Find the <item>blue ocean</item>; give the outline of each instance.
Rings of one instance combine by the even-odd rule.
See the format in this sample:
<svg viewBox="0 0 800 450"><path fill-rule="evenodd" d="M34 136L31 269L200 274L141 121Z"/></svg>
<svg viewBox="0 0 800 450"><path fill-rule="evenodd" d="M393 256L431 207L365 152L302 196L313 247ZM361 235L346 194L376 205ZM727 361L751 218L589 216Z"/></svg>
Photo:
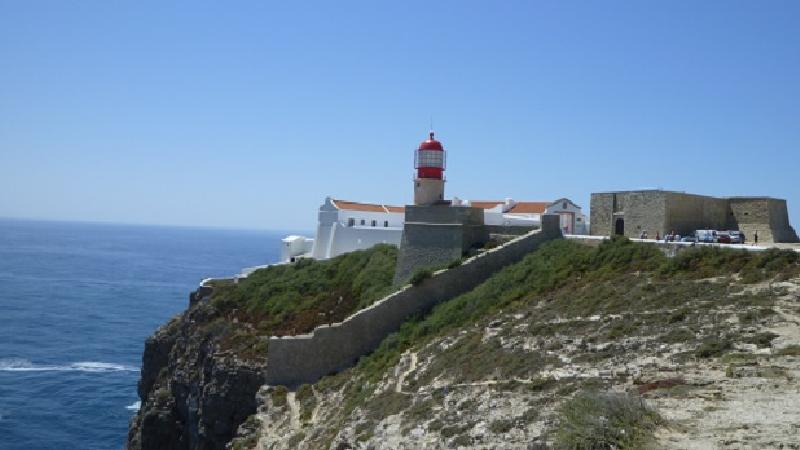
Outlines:
<svg viewBox="0 0 800 450"><path fill-rule="evenodd" d="M189 294L202 278L237 274L241 268L274 262L278 259L281 233L190 228L5 220L0 220L0 449L121 449L125 442L129 420L139 407L136 390L144 341L159 325L186 308Z"/></svg>

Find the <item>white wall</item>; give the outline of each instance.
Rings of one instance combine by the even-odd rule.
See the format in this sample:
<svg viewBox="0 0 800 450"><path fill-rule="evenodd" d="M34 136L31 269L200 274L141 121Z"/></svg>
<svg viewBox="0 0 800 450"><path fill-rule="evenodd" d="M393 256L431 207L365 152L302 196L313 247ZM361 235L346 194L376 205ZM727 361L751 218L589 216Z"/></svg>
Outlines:
<svg viewBox="0 0 800 450"><path fill-rule="evenodd" d="M309 254L312 252L314 240L303 236L292 235L282 239L281 252L281 261L290 261L292 258Z"/></svg>
<svg viewBox="0 0 800 450"><path fill-rule="evenodd" d="M391 244L399 247L401 241L403 228L397 227L351 227L343 226L336 224L333 242L330 248L329 258L345 253L368 248L381 243Z"/></svg>
<svg viewBox="0 0 800 450"><path fill-rule="evenodd" d="M588 234L588 225L587 218L582 212L581 208L569 200L562 198L548 205L545 210L545 214L557 214L561 216L561 226L563 231L565 226L568 228L567 233L572 234Z"/></svg>
<svg viewBox="0 0 800 450"><path fill-rule="evenodd" d="M340 209L335 206L329 196L320 208L316 236L311 254L314 259L328 259L344 253L371 247L379 243L386 243L399 246L401 241L404 218L404 213L359 211ZM350 218L354 219L355 226L348 226ZM384 227L384 221L388 221L388 227ZM366 225L360 225L363 219ZM376 225L372 226L373 219Z"/></svg>
<svg viewBox="0 0 800 450"><path fill-rule="evenodd" d="M361 226L361 220L364 220L365 224L363 226L370 227L372 220L376 220L376 227L384 227L384 221L388 221L389 227L402 227L404 220L404 213L358 211L352 210L338 210L338 221L342 226L347 226L350 218L354 218L356 226Z"/></svg>

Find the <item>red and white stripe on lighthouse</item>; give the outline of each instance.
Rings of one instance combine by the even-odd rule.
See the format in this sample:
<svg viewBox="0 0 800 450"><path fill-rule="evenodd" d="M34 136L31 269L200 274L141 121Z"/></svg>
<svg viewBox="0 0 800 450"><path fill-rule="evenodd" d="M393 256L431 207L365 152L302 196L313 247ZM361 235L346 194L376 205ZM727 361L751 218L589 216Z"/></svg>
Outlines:
<svg viewBox="0 0 800 450"><path fill-rule="evenodd" d="M414 165L417 172L414 182L415 189L414 194L414 205L430 205L444 200L444 172L446 164L446 154L443 145L438 141L434 139L434 132L431 130L428 140L423 141L415 152Z"/></svg>

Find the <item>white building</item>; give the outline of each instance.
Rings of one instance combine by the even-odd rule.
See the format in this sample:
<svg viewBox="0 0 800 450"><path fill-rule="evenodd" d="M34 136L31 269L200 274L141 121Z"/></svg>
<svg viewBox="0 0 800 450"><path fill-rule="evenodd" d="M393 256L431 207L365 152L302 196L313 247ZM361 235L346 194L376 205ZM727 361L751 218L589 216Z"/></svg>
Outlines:
<svg viewBox="0 0 800 450"><path fill-rule="evenodd" d="M311 256L316 259L327 259L338 255L356 250L368 248L380 243L387 243L399 246L401 241L404 218L404 207L376 204L360 203L334 199L327 197L319 210L317 229Z"/></svg>
<svg viewBox="0 0 800 450"><path fill-rule="evenodd" d="M486 225L519 226L541 226L541 214L559 214L561 221L562 231L566 234L588 234L589 229L587 218L582 212L580 206L568 199L564 198L551 202L518 202L509 198L502 201L466 201L455 198L454 201L464 205L484 208L485 212L484 220Z"/></svg>
<svg viewBox="0 0 800 450"><path fill-rule="evenodd" d="M547 214L558 214L560 217L562 230L564 234L570 234L585 235L589 234L589 225L587 216L583 214L581 208L576 204L570 200L565 198L561 198L547 205L544 212Z"/></svg>
<svg viewBox="0 0 800 450"><path fill-rule="evenodd" d="M282 239L281 252L281 261L293 261L295 257L311 256L313 248L314 239L296 235L290 235Z"/></svg>
<svg viewBox="0 0 800 450"><path fill-rule="evenodd" d="M318 222L315 239L292 235L282 239L281 261L287 262L299 257L311 257L317 259L328 259L344 253L368 248L380 243L386 243L399 246L401 241L405 215L405 207L382 204L363 203L334 199L328 196L318 210ZM535 227L540 225L542 214L560 214L564 234L587 234L588 224L579 206L567 199L561 199L554 202L518 202L512 199L500 201L471 201L454 198L451 207L468 206L484 208L484 223L490 225Z"/></svg>

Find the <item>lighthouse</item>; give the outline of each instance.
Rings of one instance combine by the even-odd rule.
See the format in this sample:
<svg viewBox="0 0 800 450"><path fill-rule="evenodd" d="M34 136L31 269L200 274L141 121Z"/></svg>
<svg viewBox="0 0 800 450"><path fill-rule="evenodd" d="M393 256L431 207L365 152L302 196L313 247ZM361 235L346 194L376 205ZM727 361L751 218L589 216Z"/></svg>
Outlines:
<svg viewBox="0 0 800 450"><path fill-rule="evenodd" d="M414 204L422 206L425 205L431 205L444 200L444 174L446 158L444 148L441 143L434 138L434 131L429 132L429 138L421 143L415 153L414 163L416 172L416 176L414 180Z"/></svg>

